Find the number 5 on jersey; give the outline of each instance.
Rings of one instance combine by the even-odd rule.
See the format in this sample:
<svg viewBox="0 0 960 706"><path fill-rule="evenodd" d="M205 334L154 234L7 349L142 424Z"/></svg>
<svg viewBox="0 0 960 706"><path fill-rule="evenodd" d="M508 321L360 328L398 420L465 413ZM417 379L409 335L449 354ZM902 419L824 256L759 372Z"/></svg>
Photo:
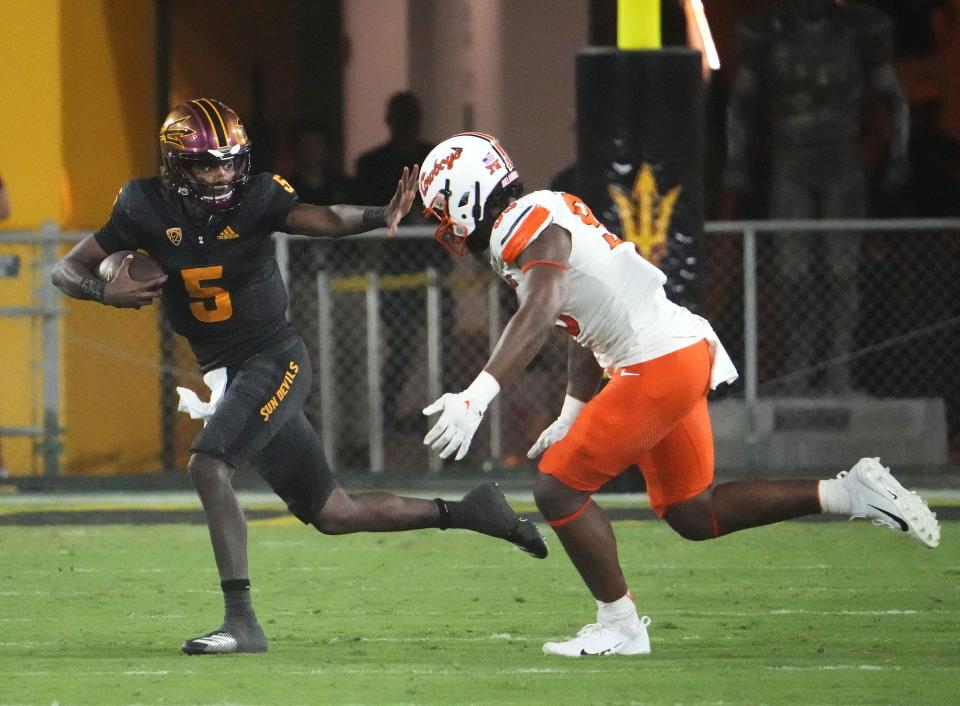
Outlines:
<svg viewBox="0 0 960 706"><path fill-rule="evenodd" d="M187 294L191 299L190 308L195 318L203 322L210 323L228 320L233 314L232 304L229 292L222 288L208 284L221 279L223 275L223 265L183 269L181 273Z"/></svg>

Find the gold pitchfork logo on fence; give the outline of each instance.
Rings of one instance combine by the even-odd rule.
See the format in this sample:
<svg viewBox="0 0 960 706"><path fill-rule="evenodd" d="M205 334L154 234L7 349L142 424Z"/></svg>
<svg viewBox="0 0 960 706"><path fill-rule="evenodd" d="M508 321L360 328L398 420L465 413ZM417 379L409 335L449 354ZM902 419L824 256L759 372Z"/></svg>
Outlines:
<svg viewBox="0 0 960 706"><path fill-rule="evenodd" d="M682 191L682 185L677 185L661 196L658 190L658 185L651 166L644 162L637 172L632 191L629 195L617 184L608 185L608 190L619 216L623 239L634 243L644 257L655 265L659 264L666 252L669 226L676 203Z"/></svg>

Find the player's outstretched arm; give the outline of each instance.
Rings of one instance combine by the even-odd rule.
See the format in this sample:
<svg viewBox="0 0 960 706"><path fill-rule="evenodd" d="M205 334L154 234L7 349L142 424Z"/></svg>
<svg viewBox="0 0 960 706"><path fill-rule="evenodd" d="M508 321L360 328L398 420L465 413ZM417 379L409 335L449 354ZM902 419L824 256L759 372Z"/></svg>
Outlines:
<svg viewBox="0 0 960 706"><path fill-rule="evenodd" d="M400 221L409 211L417 195L417 182L419 174L419 166L415 164L412 169L405 167L391 201L384 207L370 207L350 205L321 206L309 204L298 204L291 209L285 222L285 232L316 237L336 238L364 232L378 228L386 228L390 236L394 235Z"/></svg>
<svg viewBox="0 0 960 706"><path fill-rule="evenodd" d="M167 279L166 275L143 281L133 280L128 273L130 258L128 257L120 267L115 277L107 284L96 275L97 266L107 255L93 236L88 236L79 243L61 260L54 266L51 276L52 283L72 298L92 300L120 308L138 308L152 303L161 293L160 287Z"/></svg>
<svg viewBox="0 0 960 706"><path fill-rule="evenodd" d="M556 225L551 225L520 254L517 264L526 271L519 291L520 306L506 326L484 370L505 385L516 379L535 357L554 328L568 297L569 280L567 266L571 249L570 233Z"/></svg>
<svg viewBox="0 0 960 706"><path fill-rule="evenodd" d="M440 412L440 416L423 441L445 459L456 452L456 460L462 459L466 454L487 406L498 393L501 386L514 380L527 366L542 346L566 303L568 288L567 264L571 248L570 234L559 226L551 225L521 253L518 264L527 271L520 289L520 306L507 325L490 359L484 369L467 389L459 393L447 393L423 410L426 416Z"/></svg>

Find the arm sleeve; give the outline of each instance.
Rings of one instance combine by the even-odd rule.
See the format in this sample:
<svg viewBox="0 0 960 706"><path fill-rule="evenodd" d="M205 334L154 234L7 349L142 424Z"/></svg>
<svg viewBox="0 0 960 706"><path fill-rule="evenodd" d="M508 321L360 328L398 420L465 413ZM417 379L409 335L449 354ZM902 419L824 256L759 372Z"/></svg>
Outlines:
<svg viewBox="0 0 960 706"><path fill-rule="evenodd" d="M132 192L138 187L128 182L119 192L116 199L109 219L106 224L94 233L94 238L103 250L108 254L122 250L135 250L141 247L140 230L133 219L131 211L133 200Z"/></svg>

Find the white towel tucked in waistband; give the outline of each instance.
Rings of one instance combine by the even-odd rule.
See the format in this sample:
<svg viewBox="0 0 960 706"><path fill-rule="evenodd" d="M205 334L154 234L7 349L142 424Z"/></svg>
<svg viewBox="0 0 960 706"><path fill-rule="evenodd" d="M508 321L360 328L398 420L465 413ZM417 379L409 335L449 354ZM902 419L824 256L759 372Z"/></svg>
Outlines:
<svg viewBox="0 0 960 706"><path fill-rule="evenodd" d="M210 417L214 414L225 393L227 382L227 372L225 367L220 367L205 373L203 377L203 382L211 391L209 403L201 401L196 393L190 389L178 386L176 390L179 396L178 411L187 412L192 419L203 419L205 424Z"/></svg>
<svg viewBox="0 0 960 706"><path fill-rule="evenodd" d="M711 329L710 334L706 337L712 362L710 380L710 388L715 390L722 383L732 384L739 376L736 368L716 334Z"/></svg>

